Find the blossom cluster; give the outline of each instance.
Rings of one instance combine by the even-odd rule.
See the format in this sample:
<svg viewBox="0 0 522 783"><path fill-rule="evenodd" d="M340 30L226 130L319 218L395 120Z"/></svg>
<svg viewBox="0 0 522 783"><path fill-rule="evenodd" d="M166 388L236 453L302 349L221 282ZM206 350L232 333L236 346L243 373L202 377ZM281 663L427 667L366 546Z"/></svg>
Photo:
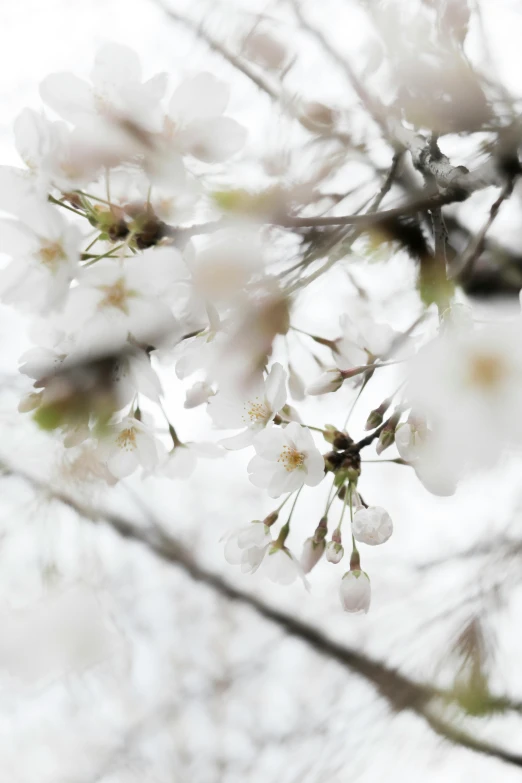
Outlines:
<svg viewBox="0 0 522 783"><path fill-rule="evenodd" d="M375 444L378 455L395 443L400 457L394 461L412 466L425 487L434 494L450 495L469 470L491 464L507 445L518 442L522 394L522 351L518 324L476 329L468 309L453 302L442 316L435 338L422 345L373 317L368 307L341 314L337 339L303 333L329 352L332 365L306 387L291 357L275 362L275 345L291 328L292 292L276 269L263 228L281 208L280 200L260 204L232 220L212 191L212 171L238 155L247 141L247 131L227 113L229 88L210 73L195 74L168 91L168 76L162 73L144 80L138 56L126 47L109 43L98 51L89 83L65 72L47 76L39 89L47 111L24 110L14 123L16 146L24 167L0 166L0 251L9 260L0 273L0 299L33 315L32 348L20 358L20 371L34 382L18 409L63 440L64 448L81 450L98 477L112 484L138 471L173 478L189 478L199 458L218 458L231 449L253 449L247 469L251 483L283 501L264 521L256 520L226 537L225 558L248 573L259 572L284 585L302 579L323 559L334 565L344 560L343 521L349 518L350 565L340 582L341 605L348 612L368 612L371 582L362 568L358 545L383 545L392 534L392 520L383 508L367 505L360 495L361 451ZM405 382L367 417L366 434L355 442L342 427L306 427L286 396L289 388L294 401L339 391L346 382L362 392L379 368L391 364L404 343L407 347ZM161 368L173 364L180 383L186 383L185 409L205 405L215 428L236 431L217 442L184 442L164 410ZM287 542L296 501L303 488L321 485L331 476L324 514L297 558ZM286 503L292 499L290 514L275 536L273 530ZM336 526L328 529L335 499L340 507Z"/></svg>

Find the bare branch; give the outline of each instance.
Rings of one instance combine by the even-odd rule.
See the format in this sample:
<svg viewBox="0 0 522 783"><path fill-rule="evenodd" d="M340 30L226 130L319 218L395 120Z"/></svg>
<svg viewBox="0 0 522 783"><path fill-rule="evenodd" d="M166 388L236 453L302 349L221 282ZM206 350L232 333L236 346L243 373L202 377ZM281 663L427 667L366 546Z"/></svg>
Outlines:
<svg viewBox="0 0 522 783"><path fill-rule="evenodd" d="M105 523L125 539L140 543L164 562L179 567L194 580L216 591L219 595L249 607L261 616L279 627L282 631L303 641L319 654L333 660L371 683L382 698L397 712L408 709L421 718L440 736L454 744L522 768L522 755L515 754L476 738L455 727L437 715L436 706L447 701L455 701L455 693L431 685L414 682L398 671L334 641L312 626L269 606L255 596L243 592L196 562L185 548L164 531L149 510L148 527L140 527L122 516L86 506L61 490L53 488L41 480L2 461L0 467L5 475L11 475L22 479L34 489L74 510L79 516L96 524ZM513 705L504 698L491 698L490 708L519 709L520 705Z"/></svg>

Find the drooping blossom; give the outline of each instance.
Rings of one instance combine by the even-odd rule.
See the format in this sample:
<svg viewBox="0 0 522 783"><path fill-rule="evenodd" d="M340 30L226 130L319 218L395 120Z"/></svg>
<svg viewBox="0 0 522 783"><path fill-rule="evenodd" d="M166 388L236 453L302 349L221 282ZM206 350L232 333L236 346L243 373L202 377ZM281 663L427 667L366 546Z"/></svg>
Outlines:
<svg viewBox="0 0 522 783"><path fill-rule="evenodd" d="M256 520L231 532L226 538L224 554L227 562L233 565L240 565L243 573L254 573L260 566L272 541L271 528L263 521Z"/></svg>
<svg viewBox="0 0 522 783"><path fill-rule="evenodd" d="M359 542L374 546L384 543L389 539L393 531L393 524L390 515L381 507L359 508L353 516L352 526L352 533L355 539Z"/></svg>
<svg viewBox="0 0 522 783"><path fill-rule="evenodd" d="M371 589L369 577L364 571L358 570L350 570L344 575L340 585L340 597L342 606L344 611L352 613L368 613L371 600Z"/></svg>

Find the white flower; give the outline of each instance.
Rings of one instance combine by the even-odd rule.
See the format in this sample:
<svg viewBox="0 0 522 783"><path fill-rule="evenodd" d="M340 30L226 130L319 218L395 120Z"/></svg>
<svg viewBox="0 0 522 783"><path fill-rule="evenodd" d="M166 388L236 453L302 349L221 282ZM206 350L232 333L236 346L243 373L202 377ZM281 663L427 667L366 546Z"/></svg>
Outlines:
<svg viewBox="0 0 522 783"><path fill-rule="evenodd" d="M96 168L85 164L80 153L75 144L75 135L64 122L52 122L42 113L26 108L17 117L14 124L15 143L20 156L27 167L34 191L44 197L51 185L63 191L79 188L96 176Z"/></svg>
<svg viewBox="0 0 522 783"><path fill-rule="evenodd" d="M326 545L325 555L328 562L335 564L340 562L344 555L344 550L343 545L335 541L331 540Z"/></svg>
<svg viewBox="0 0 522 783"><path fill-rule="evenodd" d="M212 242L197 252L192 244L188 245L184 252L184 258L191 271L193 283L198 294L214 304L233 301L245 296L245 289L255 276L261 277L264 271L263 258L259 241L259 233L243 228L240 232L238 228L220 232L212 237Z"/></svg>
<svg viewBox="0 0 522 783"><path fill-rule="evenodd" d="M287 547L274 544L269 548L267 553L262 560L263 564L262 573L273 582L283 585L291 585L298 577L302 580L304 585L308 588L308 583L306 579L300 563L293 555Z"/></svg>
<svg viewBox="0 0 522 783"><path fill-rule="evenodd" d="M288 369L288 386L291 397L295 400L302 401L305 397L305 385L302 377L298 374L289 362Z"/></svg>
<svg viewBox="0 0 522 783"><path fill-rule="evenodd" d="M367 613L369 609L371 600L371 590L370 581L366 573L360 570L351 570L344 575L340 585L340 597L343 609L348 612L353 613Z"/></svg>
<svg viewBox="0 0 522 783"><path fill-rule="evenodd" d="M46 313L63 305L68 293L70 284L78 269L80 233L77 227L69 225L58 211L49 205L32 200L23 205L23 222L9 219L0 220L0 252L9 255L13 260L0 274L0 292L3 301L7 303L16 302L26 304L39 313Z"/></svg>
<svg viewBox="0 0 522 783"><path fill-rule="evenodd" d="M223 452L218 445L210 442L189 443L177 445L169 454L168 457L161 470L162 474L170 478L188 478L194 471L196 467L198 458L217 458L223 455Z"/></svg>
<svg viewBox="0 0 522 783"><path fill-rule="evenodd" d="M326 371L307 387L306 392L310 395L318 395L335 392L342 386L344 380L342 374L339 369L335 368Z"/></svg>
<svg viewBox="0 0 522 783"><path fill-rule="evenodd" d="M267 489L269 495L275 498L284 493L295 491L305 484L309 486L317 486L324 476L324 458L315 446L310 430L293 421L284 428L272 426L257 435L253 443L257 454L248 465L251 482L256 486Z"/></svg>
<svg viewBox="0 0 522 783"><path fill-rule="evenodd" d="M459 474L462 470L492 466L507 448L519 446L522 433L522 345L520 326L513 324L497 324L474 330L447 327L443 333L420 351L412 364L406 395L416 413L427 418L432 431L424 449L426 460L455 468ZM434 455L431 459L428 452Z"/></svg>
<svg viewBox="0 0 522 783"><path fill-rule="evenodd" d="M246 138L246 130L231 118L222 116L228 103L229 91L226 85L211 74L204 72L186 80L176 89L169 104L168 117L165 122L164 137L182 154L189 154L206 163L224 162L242 147Z"/></svg>
<svg viewBox="0 0 522 783"><path fill-rule="evenodd" d="M64 316L68 329L76 334L79 346L83 350L104 346L105 351L109 348L121 348L129 335L142 345L154 345L163 340L173 343L179 336L180 329L168 303L169 298L179 280L179 255L174 248L148 249L139 255L118 259L103 259L87 269L83 269L76 288L72 289Z"/></svg>
<svg viewBox="0 0 522 783"><path fill-rule="evenodd" d="M124 478L132 473L140 466L150 473L158 464L161 447L151 431L143 422L129 416L111 427L109 432L98 445L98 455L105 463L111 474L118 479Z"/></svg>
<svg viewBox="0 0 522 783"><path fill-rule="evenodd" d="M207 383L203 381L195 382L192 387L186 391L186 397L184 406L187 410L201 405L208 402L210 397L214 395L215 393L211 386Z"/></svg>
<svg viewBox="0 0 522 783"><path fill-rule="evenodd" d="M249 393L248 399L241 398L232 390L221 390L209 400L208 412L216 426L229 429L246 426L245 430L235 436L222 440L223 445L231 449L243 448L252 444L254 437L271 422L284 405L286 401L286 373L280 363L275 363L272 367L265 380L260 379L252 388Z"/></svg>
<svg viewBox="0 0 522 783"><path fill-rule="evenodd" d="M325 550L325 543L324 539L318 542L314 540L314 537L310 537L305 540L300 562L304 573L309 573L320 560Z"/></svg>
<svg viewBox="0 0 522 783"><path fill-rule="evenodd" d="M154 402L159 402L162 391L161 383L157 374L151 365L150 359L144 351L137 350L130 353L124 353L115 360L112 372L112 378L113 388L116 393L120 409L131 402L137 393L142 394Z"/></svg>
<svg viewBox="0 0 522 783"><path fill-rule="evenodd" d="M385 355L397 333L387 324L377 322L367 315L361 313L357 318L357 322L352 321L348 315L341 316L340 323L343 334L336 342L335 359L340 369L347 370L367 364L370 358Z"/></svg>
<svg viewBox="0 0 522 783"><path fill-rule="evenodd" d="M390 537L393 531L393 524L390 516L382 507L370 507L357 510L353 517L352 526L352 532L355 539L360 542L370 545L378 545L386 542Z"/></svg>
<svg viewBox="0 0 522 783"><path fill-rule="evenodd" d="M248 525L243 526L229 534L226 539L224 554L227 562L233 565L240 565L243 573L254 573L260 566L272 541L271 528L262 521L256 520Z"/></svg>
<svg viewBox="0 0 522 783"><path fill-rule="evenodd" d="M100 115L111 118L116 117L129 120L147 130L159 130L161 117L161 99L165 91L167 82L166 74L160 74L142 83L141 65L137 54L132 49L119 44L109 43L102 46L97 53L91 75L92 85L70 73L57 73L47 76L40 85L40 93L43 100L62 117L73 124L89 123L93 116Z"/></svg>
<svg viewBox="0 0 522 783"><path fill-rule="evenodd" d="M395 442L398 451L401 458L409 462L414 462L420 459L429 433L425 419L410 415L407 422L400 424L395 431Z"/></svg>

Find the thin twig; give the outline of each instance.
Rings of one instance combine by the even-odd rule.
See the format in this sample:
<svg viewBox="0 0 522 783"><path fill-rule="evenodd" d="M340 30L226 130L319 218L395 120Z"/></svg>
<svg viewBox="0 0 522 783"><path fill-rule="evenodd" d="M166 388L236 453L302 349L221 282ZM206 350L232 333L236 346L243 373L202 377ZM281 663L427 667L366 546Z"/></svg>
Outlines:
<svg viewBox="0 0 522 783"><path fill-rule="evenodd" d="M438 734L456 745L466 747L476 752L522 767L522 755L514 754L457 729L434 713L434 700L443 702L455 701L455 694L451 691L412 681L398 671L334 641L312 626L265 604L254 595L246 594L196 562L191 555L181 544L166 533L151 511L147 509L148 527L139 527L120 515L86 506L61 490L53 488L47 483L1 460L0 467L4 474L15 476L25 481L34 489L74 510L79 516L96 524L105 523L126 539L142 544L165 563L177 566L193 579L216 591L219 595L247 606L288 634L297 638L307 644L319 654L337 662L372 683L379 695L386 700L396 712L408 709L421 718ZM520 710L520 705L511 703L502 697L492 697L490 705L507 709Z"/></svg>

